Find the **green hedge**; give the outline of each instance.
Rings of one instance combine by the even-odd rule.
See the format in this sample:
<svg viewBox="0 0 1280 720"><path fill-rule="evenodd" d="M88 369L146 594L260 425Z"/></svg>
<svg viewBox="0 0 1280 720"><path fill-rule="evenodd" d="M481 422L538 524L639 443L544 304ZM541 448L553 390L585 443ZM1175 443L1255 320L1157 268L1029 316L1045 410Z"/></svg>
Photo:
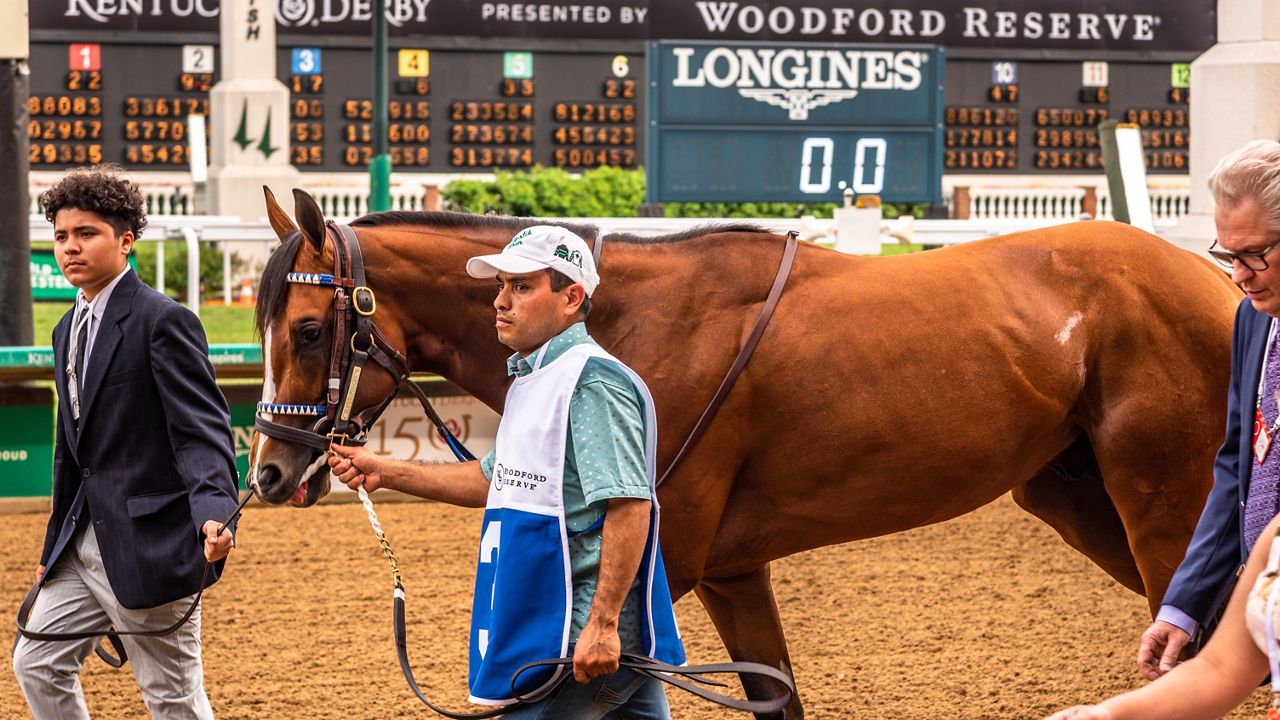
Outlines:
<svg viewBox="0 0 1280 720"><path fill-rule="evenodd" d="M185 301L187 289L187 254L185 242L181 240L165 240L165 277L167 294ZM199 274L202 296L207 299L222 293L223 277L222 248L206 243L199 243ZM148 284L155 286L157 264L156 260L157 242L137 242L134 247L139 277ZM233 283L242 275L248 264L237 253L231 252L231 274Z"/></svg>
<svg viewBox="0 0 1280 720"><path fill-rule="evenodd" d="M445 185L442 195L452 209L475 213L492 213L529 217L636 217L645 195L645 177L642 169L627 170L604 166L575 176L562 169L537 166L528 171L498 171L493 181L457 180ZM829 219L837 205L833 203L665 203L662 209L665 217L750 218L796 218L807 215ZM886 205L883 209L885 218L894 218L907 212L922 218L925 205Z"/></svg>

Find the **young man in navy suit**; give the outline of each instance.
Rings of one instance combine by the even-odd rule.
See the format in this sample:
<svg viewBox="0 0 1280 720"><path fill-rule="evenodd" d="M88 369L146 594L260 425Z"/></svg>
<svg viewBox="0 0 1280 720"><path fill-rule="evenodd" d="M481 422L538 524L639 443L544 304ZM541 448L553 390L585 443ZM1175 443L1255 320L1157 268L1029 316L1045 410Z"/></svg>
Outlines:
<svg viewBox="0 0 1280 720"><path fill-rule="evenodd" d="M46 216L54 225L54 254L65 277L79 289L75 305L53 330L58 410L51 514L36 575L42 586L28 622L28 630L53 633L114 628L123 631L163 629L173 624L190 606L207 562L215 563L206 584L215 582L233 545L232 530L216 531L236 510L237 481L228 407L215 382L202 327L194 314L141 282L126 261L147 222L139 190L110 167L73 171L40 198ZM122 636L139 688L153 718L213 718L204 688L200 644L200 611L197 607L189 621L169 636L157 637ZM97 641L35 641L22 637L14 649L14 671L36 720L89 717L78 674Z"/></svg>
<svg viewBox="0 0 1280 720"><path fill-rule="evenodd" d="M1139 667L1149 679L1157 679L1178 664L1180 653L1192 638L1211 630L1260 534L1280 508L1280 342L1280 251L1280 143L1257 139L1222 159L1211 175L1208 184L1215 201L1216 239L1209 252L1246 294L1236 313L1232 344L1232 373L1229 389L1225 439L1214 465L1214 484L1183 561L1176 570L1155 621L1142 636L1138 656Z"/></svg>

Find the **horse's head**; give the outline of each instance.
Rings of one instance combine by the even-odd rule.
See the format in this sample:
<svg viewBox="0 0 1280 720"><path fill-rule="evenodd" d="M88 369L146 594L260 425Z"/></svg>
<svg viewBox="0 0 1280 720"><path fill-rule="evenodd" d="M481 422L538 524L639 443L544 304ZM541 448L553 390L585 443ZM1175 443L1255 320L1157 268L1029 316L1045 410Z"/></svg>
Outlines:
<svg viewBox="0 0 1280 720"><path fill-rule="evenodd" d="M304 507L314 504L330 490L326 453L329 441L361 436L395 392L401 377L409 371L395 347L404 347L400 324L393 309L375 305L374 279L365 280L354 231L327 223L314 199L303 191L294 189L296 223L281 209L270 190L264 188L269 220L281 242L266 263L259 286L256 322L263 346L264 390L250 456L250 484L263 502Z"/></svg>

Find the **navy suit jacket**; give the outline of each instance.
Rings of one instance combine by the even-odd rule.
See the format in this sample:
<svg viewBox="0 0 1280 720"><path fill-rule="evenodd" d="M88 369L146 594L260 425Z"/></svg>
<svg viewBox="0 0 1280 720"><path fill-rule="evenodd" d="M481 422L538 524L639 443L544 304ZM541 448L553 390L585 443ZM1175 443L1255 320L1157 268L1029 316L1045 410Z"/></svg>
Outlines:
<svg viewBox="0 0 1280 720"><path fill-rule="evenodd" d="M57 391L60 399L56 429L52 508L40 561L50 569L65 549L88 508L108 579L119 604L128 609L150 608L197 592L204 567L202 525L208 520L224 521L235 511L237 491L235 459L226 400L216 385L203 328L194 314L141 282L133 271L127 271L111 293L95 336L82 385L79 431L72 416L65 371L73 309L53 329ZM217 580L225 561L216 563L207 585Z"/></svg>
<svg viewBox="0 0 1280 720"><path fill-rule="evenodd" d="M1219 611L1234 587L1236 572L1247 558L1243 530L1244 508L1254 463L1252 446L1254 422L1262 362L1272 318L1255 310L1246 297L1237 308L1232 341L1232 370L1229 389L1226 436L1215 461L1213 486L1184 558L1175 573L1162 602L1184 612L1211 631ZM1280 452L1280 438L1276 438L1270 452Z"/></svg>

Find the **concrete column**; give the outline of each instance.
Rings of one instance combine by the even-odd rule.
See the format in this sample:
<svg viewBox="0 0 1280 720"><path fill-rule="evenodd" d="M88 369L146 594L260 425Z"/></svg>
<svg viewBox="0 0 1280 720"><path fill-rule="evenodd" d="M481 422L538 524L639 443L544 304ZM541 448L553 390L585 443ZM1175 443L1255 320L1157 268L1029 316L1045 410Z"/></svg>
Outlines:
<svg viewBox="0 0 1280 720"><path fill-rule="evenodd" d="M1168 236L1171 241L1188 249L1203 252L1216 235L1213 223L1213 202L1206 184L1210 173L1222 157L1254 139L1280 139L1280 3L1275 0L1218 0L1218 42L1191 64L1191 90L1190 211Z"/></svg>
<svg viewBox="0 0 1280 720"><path fill-rule="evenodd" d="M953 193L951 219L966 220L970 218L971 212L971 199L969 186L954 186Z"/></svg>
<svg viewBox="0 0 1280 720"><path fill-rule="evenodd" d="M1097 219L1098 211L1098 202L1097 187L1093 185L1085 185L1081 187L1084 192L1081 203L1081 213L1089 215L1091 219Z"/></svg>
<svg viewBox="0 0 1280 720"><path fill-rule="evenodd" d="M27 59L29 55L28 9L27 0L0 0L0 129L0 182L11 190L0 199L0 256L6 259L0 266L0 345L29 345L33 344L29 227L28 220L29 144L26 127L28 123L29 71Z"/></svg>
<svg viewBox="0 0 1280 720"><path fill-rule="evenodd" d="M273 0L230 0L222 3L220 19L220 43L221 80L211 91L210 110L211 148L209 188L211 214L238 216L246 221L256 221L266 216L262 186L269 185L277 198L287 206L292 203L291 189L299 185L299 172L290 165L289 125L289 91L276 77L276 29Z"/></svg>

